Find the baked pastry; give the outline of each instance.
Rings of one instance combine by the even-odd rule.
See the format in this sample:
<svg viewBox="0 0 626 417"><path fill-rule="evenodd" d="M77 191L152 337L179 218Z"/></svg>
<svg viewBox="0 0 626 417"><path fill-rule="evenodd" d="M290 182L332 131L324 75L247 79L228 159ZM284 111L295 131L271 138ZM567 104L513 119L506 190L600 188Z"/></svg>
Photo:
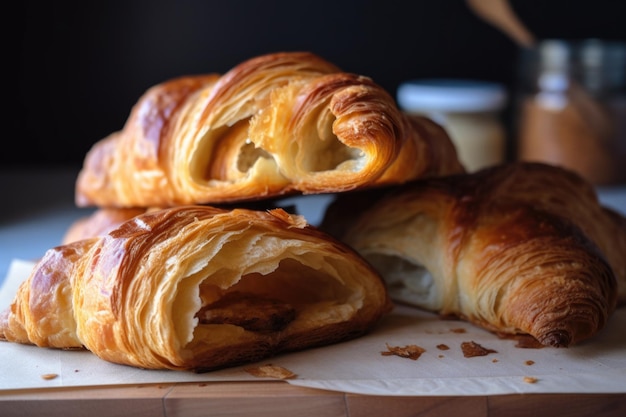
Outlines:
<svg viewBox="0 0 626 417"><path fill-rule="evenodd" d="M85 239L105 235L118 227L123 223L143 213L164 209L157 207L148 207L144 208L136 207L122 208L108 207L102 207L94 210L88 214L75 220L67 229L62 239L61 244L66 244ZM276 208L280 208L291 214L297 214L297 208L292 204L284 204L284 202L272 200L261 200L259 201L229 205L229 204L214 206L213 207L230 210L238 208L261 211L268 211Z"/></svg>
<svg viewBox="0 0 626 417"><path fill-rule="evenodd" d="M256 200L285 195L339 192L364 187L406 182L411 179L433 175L443 175L463 171L453 144L444 129L429 119L400 112L391 96L368 77L345 72L320 57L308 52L282 52L251 58L222 75L214 74L181 77L163 82L147 90L133 108L123 129L97 142L87 154L76 182L76 204L81 207L164 207L189 204L217 204Z"/></svg>
<svg viewBox="0 0 626 417"><path fill-rule="evenodd" d="M105 235L118 227L123 223L137 216L146 212L148 208L99 208L88 215L78 219L72 223L66 231L61 243L66 244L81 240Z"/></svg>
<svg viewBox="0 0 626 417"><path fill-rule="evenodd" d="M242 209L227 210L204 206L182 206L140 214L103 236L80 240L50 249L34 268L29 278L21 285L11 305L0 318L0 338L8 341L62 349L87 349L106 361L143 368L205 371L261 359L280 352L293 351L342 341L367 333L391 307L384 283L377 272L349 247L307 224L302 216L290 215L280 208L267 212Z"/></svg>
<svg viewBox="0 0 626 417"><path fill-rule="evenodd" d="M619 301L624 304L626 296L626 219L617 212L601 206L591 185L572 172L554 166L520 162L485 169L476 173L417 181L377 195L367 193L339 195L320 228L338 235L367 259L385 278L392 299L449 316L457 316L500 334L529 334L546 346L565 347L591 337L603 328ZM375 202L371 208L361 203L366 197ZM351 223L346 213L351 209L355 221ZM363 214L357 215L358 207L363 207ZM331 224L342 223L332 231Z"/></svg>

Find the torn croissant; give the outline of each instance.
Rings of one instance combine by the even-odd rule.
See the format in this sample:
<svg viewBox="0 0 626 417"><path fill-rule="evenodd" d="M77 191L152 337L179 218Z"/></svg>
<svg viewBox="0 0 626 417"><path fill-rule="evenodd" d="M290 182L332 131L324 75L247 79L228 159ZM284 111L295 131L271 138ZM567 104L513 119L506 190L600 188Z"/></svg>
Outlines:
<svg viewBox="0 0 626 417"><path fill-rule="evenodd" d="M383 281L377 272L352 249L307 224L303 218L278 209L267 212L242 209L227 210L203 206L184 206L140 214L105 235L76 241L49 250L34 268L30 276L20 287L13 302L0 319L0 338L8 341L54 348L85 348L106 361L143 368L205 371L258 360L275 354L343 341L367 333L391 307Z"/></svg>
<svg viewBox="0 0 626 417"><path fill-rule="evenodd" d="M97 142L87 154L76 183L76 202L78 206L119 207L165 207L188 204L217 204L265 199L281 195L338 192L359 188L404 182L416 178L462 172L455 148L444 129L427 118L400 113L392 96L368 77L344 72L332 64L309 52L284 52L259 56L243 62L223 75L213 74L181 77L153 86L136 102L123 129Z"/></svg>
<svg viewBox="0 0 626 417"><path fill-rule="evenodd" d="M329 209L321 227L329 232L333 224L347 222L333 231L373 264L385 279L392 299L446 315L455 315L499 334L529 334L546 346L565 347L592 337L603 328L619 301L623 303L626 297L626 218L600 205L592 187L576 175L557 167L528 163L517 163L490 168L476 173L419 181L399 187L387 193L354 195L350 193L339 196ZM347 213L354 217L359 206L364 212L350 225ZM362 202L368 197L377 201L369 208Z"/></svg>

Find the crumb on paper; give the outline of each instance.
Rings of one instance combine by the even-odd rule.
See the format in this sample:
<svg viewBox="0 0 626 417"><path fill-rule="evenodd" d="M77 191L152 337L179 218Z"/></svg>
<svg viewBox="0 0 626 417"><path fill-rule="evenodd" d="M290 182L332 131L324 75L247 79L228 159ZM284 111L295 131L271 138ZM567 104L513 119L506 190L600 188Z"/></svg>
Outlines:
<svg viewBox="0 0 626 417"><path fill-rule="evenodd" d="M407 345L403 347L397 346L391 346L388 344L386 344L388 351L382 351L381 355L385 356L389 356L393 355L414 360L417 360L426 350L423 348L416 345Z"/></svg>
<svg viewBox="0 0 626 417"><path fill-rule="evenodd" d="M54 379L58 377L58 374L52 373L48 373L50 374L43 374L42 373L41 378L45 380L50 380Z"/></svg>
<svg viewBox="0 0 626 417"><path fill-rule="evenodd" d="M537 378L528 376L525 376L523 379L524 382L532 384L537 382L538 380Z"/></svg>
<svg viewBox="0 0 626 417"><path fill-rule="evenodd" d="M466 333L466 329L464 328L454 328L449 330L452 331L450 332L459 334Z"/></svg>
<svg viewBox="0 0 626 417"><path fill-rule="evenodd" d="M261 378L290 379L296 377L297 375L291 371L283 367L270 364L266 364L268 365L263 365L244 369L246 372L253 376Z"/></svg>
<svg viewBox="0 0 626 417"><path fill-rule="evenodd" d="M532 360L527 360L526 362L525 360L525 365L528 365L529 366L534 364L535 362Z"/></svg>
<svg viewBox="0 0 626 417"><path fill-rule="evenodd" d="M442 350L447 350L451 349L445 344L439 344L435 347L437 347L437 349Z"/></svg>
<svg viewBox="0 0 626 417"><path fill-rule="evenodd" d="M492 363L496 363L500 361L496 358L494 358L493 360L492 358Z"/></svg>
<svg viewBox="0 0 626 417"><path fill-rule="evenodd" d="M519 348L530 349L540 349L544 347L537 339L529 335L518 335L514 338L517 342L515 347Z"/></svg>
<svg viewBox="0 0 626 417"><path fill-rule="evenodd" d="M473 341L468 342L464 342L460 345L463 352L463 355L467 358L479 356L485 356L491 353L497 353L497 351L492 349L485 348L479 344Z"/></svg>

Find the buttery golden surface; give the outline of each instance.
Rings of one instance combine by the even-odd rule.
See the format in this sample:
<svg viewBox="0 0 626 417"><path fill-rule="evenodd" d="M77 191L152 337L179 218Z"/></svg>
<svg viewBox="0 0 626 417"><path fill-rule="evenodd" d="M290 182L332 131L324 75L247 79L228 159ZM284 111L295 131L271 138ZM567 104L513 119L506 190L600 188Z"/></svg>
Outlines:
<svg viewBox="0 0 626 417"><path fill-rule="evenodd" d="M0 339L57 348L86 348L103 359L117 363L152 369L183 369L201 371L257 360L277 353L337 342L358 336L370 330L390 307L384 283L376 271L350 248L307 224L303 218L278 209L267 212L242 209L228 210L202 206L183 206L165 210L155 210L135 217L102 236L76 241L49 250L20 288L11 306L0 318Z"/></svg>
<svg viewBox="0 0 626 417"><path fill-rule="evenodd" d="M223 75L213 74L181 77L153 86L138 100L122 129L97 142L87 154L76 184L76 201L79 206L117 207L163 207L187 204L215 204L264 199L281 195L337 192L370 186L404 182L418 177L463 172L450 138L445 131L430 120L400 112L392 96L368 77L344 72L318 56L307 52L282 52L256 57L241 63Z"/></svg>
<svg viewBox="0 0 626 417"><path fill-rule="evenodd" d="M446 315L456 315L495 332L506 334L528 333L545 345L567 346L591 337L603 328L617 304L626 302L626 219L619 214L600 205L592 186L573 173L554 166L528 163L517 163L493 167L476 173L422 180L401 186L387 193L340 196L328 212L322 228L339 236L372 263L386 279L391 298ZM366 199L378 201L372 207L362 204ZM359 218L357 208L363 212Z"/></svg>

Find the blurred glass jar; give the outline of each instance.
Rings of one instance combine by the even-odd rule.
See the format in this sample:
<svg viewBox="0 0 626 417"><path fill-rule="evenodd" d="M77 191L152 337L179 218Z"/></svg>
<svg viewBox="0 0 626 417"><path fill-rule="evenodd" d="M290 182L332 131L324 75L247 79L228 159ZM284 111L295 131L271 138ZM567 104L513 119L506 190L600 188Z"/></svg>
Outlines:
<svg viewBox="0 0 626 417"><path fill-rule="evenodd" d="M468 172L473 172L488 166L502 163L505 157L506 139L506 132L501 119L501 113L507 103L508 96L505 89L501 84L474 80L446 79L427 79L423 80L413 80L400 84L397 93L398 106L408 113L423 115L442 125L449 135L456 148L460 160Z"/></svg>
<svg viewBox="0 0 626 417"><path fill-rule="evenodd" d="M525 50L520 55L517 101L516 105L517 159L544 162L565 167L575 171L595 185L602 185L626 183L626 43L591 39L578 41L546 40L539 43L536 48Z"/></svg>

